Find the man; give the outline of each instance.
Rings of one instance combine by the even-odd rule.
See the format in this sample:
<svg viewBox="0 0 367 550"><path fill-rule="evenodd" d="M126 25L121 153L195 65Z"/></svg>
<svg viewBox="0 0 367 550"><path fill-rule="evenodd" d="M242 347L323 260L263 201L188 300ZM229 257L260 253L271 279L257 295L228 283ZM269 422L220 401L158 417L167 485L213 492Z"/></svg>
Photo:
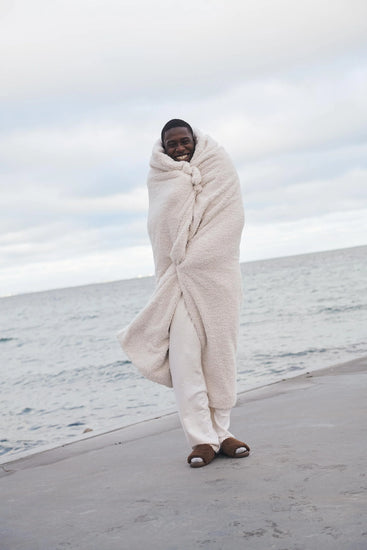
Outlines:
<svg viewBox="0 0 367 550"><path fill-rule="evenodd" d="M161 140L165 153L176 161L183 161L190 162L195 150L195 142L193 132L190 125L185 122L185 126L174 126L178 123L174 120L168 122L164 127L161 133Z"/></svg>
<svg viewBox="0 0 367 550"><path fill-rule="evenodd" d="M191 467L197 468L209 464L219 451L233 458L248 456L250 450L247 444L234 438L229 431L230 413L236 399L236 353L242 285L239 263L239 247L243 224L243 211L241 193L237 174L226 152L211 138L193 130L187 122L174 118L165 125L153 150L148 178L149 202L148 228L154 256L157 285L152 298L146 307L119 336L121 344L130 359L145 376L154 381L174 388L181 422L192 451L187 460Z"/></svg>

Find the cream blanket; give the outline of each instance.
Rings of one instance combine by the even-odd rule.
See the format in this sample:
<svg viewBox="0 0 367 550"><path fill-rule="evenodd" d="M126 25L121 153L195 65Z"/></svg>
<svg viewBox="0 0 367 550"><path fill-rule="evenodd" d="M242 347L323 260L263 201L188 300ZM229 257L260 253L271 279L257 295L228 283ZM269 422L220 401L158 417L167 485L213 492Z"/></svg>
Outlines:
<svg viewBox="0 0 367 550"><path fill-rule="evenodd" d="M169 331L172 318L181 295L200 339L202 350L202 364L208 392L210 407L230 409L236 402L236 353L240 308L242 296L242 284L239 263L239 247L243 224L243 208L239 180L231 161L223 148L208 136L195 132L196 148L190 163L183 161L177 162L165 154L160 141L154 146L148 178L149 202L148 229L153 251L156 273L156 289L149 303L127 327L118 334L119 341L128 357L144 376L155 382L172 387L169 365Z"/></svg>

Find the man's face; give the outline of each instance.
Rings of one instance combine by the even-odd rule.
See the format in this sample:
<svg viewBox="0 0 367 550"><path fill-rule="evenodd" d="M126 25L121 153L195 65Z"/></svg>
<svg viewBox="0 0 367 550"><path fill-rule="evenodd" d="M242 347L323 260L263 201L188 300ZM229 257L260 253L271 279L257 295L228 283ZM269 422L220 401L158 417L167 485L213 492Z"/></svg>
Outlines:
<svg viewBox="0 0 367 550"><path fill-rule="evenodd" d="M185 127L175 127L177 128L172 128L166 131L164 135L164 144L165 153L173 159L177 161L185 161L190 162L195 150L195 143L192 135L189 129Z"/></svg>

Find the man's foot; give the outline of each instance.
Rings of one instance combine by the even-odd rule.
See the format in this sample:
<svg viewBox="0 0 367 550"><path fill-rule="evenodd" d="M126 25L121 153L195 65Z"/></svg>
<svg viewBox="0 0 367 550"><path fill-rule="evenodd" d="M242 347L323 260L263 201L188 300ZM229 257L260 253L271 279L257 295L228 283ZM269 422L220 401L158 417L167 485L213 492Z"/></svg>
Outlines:
<svg viewBox="0 0 367 550"><path fill-rule="evenodd" d="M197 468L205 466L211 462L215 458L216 454L211 445L207 444L199 444L194 447L192 453L188 456L187 461L192 468Z"/></svg>
<svg viewBox="0 0 367 550"><path fill-rule="evenodd" d="M238 458L247 457L250 452L250 448L247 444L232 437L231 437L224 440L221 445L220 452L232 458Z"/></svg>

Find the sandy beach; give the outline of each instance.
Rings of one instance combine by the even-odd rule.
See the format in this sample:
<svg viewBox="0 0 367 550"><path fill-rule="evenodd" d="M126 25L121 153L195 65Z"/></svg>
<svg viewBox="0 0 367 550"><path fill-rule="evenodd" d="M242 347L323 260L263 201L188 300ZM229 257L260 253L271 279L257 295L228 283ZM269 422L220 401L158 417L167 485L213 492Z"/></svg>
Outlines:
<svg viewBox="0 0 367 550"><path fill-rule="evenodd" d="M367 357L359 359L240 394L237 405L232 414L232 431L251 446L251 456L244 459L231 459L220 456L206 468L192 469L185 463L188 449L176 414L172 414L6 463L1 466L0 550L131 550L248 549L307 550L322 549L367 550Z"/></svg>

